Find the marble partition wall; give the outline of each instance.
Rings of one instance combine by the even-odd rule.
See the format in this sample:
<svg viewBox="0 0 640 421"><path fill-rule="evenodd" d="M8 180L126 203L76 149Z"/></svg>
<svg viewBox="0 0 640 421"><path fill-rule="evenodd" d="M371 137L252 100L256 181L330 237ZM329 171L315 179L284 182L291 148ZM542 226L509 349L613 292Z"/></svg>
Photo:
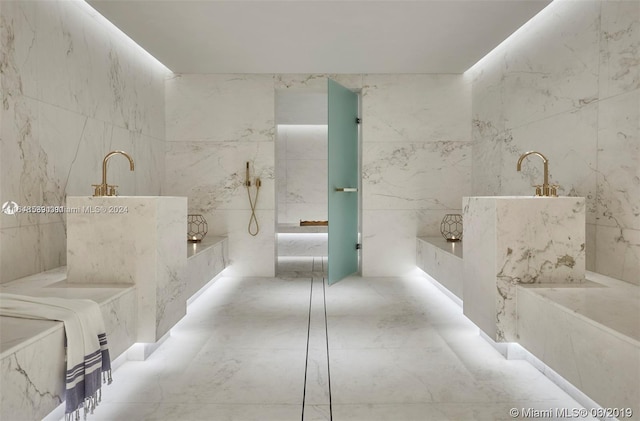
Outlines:
<svg viewBox="0 0 640 421"><path fill-rule="evenodd" d="M91 183L100 183L102 158L112 149L122 149L130 153L136 161L136 172L129 172L127 160L112 159L109 164L110 183L119 185L119 193L129 195L160 195L164 170L164 80L168 70L121 33L83 1L1 1L0 6L0 100L0 204L12 200L22 206L64 206L67 195L88 195L92 193ZM61 213L33 214L22 213L15 215L0 214L0 282L5 282L66 264L66 216Z"/></svg>
<svg viewBox="0 0 640 421"><path fill-rule="evenodd" d="M326 90L326 78L330 77L348 88L361 93L362 179L362 271L364 276L395 276L415 270L415 242L417 236L439 235L439 225L445 213L460 213L462 197L470 192L471 147L470 115L470 84L460 75L305 75L284 74L275 76L275 88L283 90Z"/></svg>
<svg viewBox="0 0 640 421"><path fill-rule="evenodd" d="M205 214L212 234L229 236L230 273L242 275L272 276L274 269L275 194L274 190L275 142L274 107L275 91L323 91L329 77L349 88L361 92L362 110L362 192L363 274L367 276L393 276L415 270L415 236L438 235L440 222L445 213L460 213L462 196L470 194L471 145L470 114L470 85L462 75L341 75L278 74L273 75L177 75L166 82L167 125L166 194L189 196L189 212ZM250 215L246 191L243 185L246 160L252 163L252 172L264 181L257 212L262 231L256 238L246 233Z"/></svg>
<svg viewBox="0 0 640 421"><path fill-rule="evenodd" d="M535 160L525 161L521 174L516 171L516 162L521 154L530 150L537 150L549 157L551 182L561 185L559 195L586 197L586 247L587 269L640 285L640 113L640 3L636 1L555 1L466 73L472 83L473 143L472 189L475 196L532 194L532 184L542 184L542 164Z"/></svg>
<svg viewBox="0 0 640 421"><path fill-rule="evenodd" d="M176 75L166 81L166 109L167 141L165 194L188 197L188 212L202 214L208 222L209 235L228 237L229 266L227 270L230 275L243 276L275 276L275 218L274 161L275 146L274 101L274 80L272 75ZM260 231L256 237L249 235L248 228L251 212L245 182L246 161L250 163L252 183L258 176L262 181L256 209Z"/></svg>
<svg viewBox="0 0 640 421"><path fill-rule="evenodd" d="M362 98L362 130L363 276L395 276L415 270L415 237L439 235L440 222L446 213L461 213L461 198L471 192L471 133L466 119L470 117L470 87L461 75L365 75L363 79Z"/></svg>

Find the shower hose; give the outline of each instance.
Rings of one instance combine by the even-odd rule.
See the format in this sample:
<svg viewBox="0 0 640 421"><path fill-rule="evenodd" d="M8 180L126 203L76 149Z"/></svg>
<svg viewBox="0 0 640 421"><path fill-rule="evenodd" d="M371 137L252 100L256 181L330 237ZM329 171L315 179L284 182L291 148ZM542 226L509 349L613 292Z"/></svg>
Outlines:
<svg viewBox="0 0 640 421"><path fill-rule="evenodd" d="M255 236L259 233L259 224L256 215L255 211L258 199L261 182L259 178L256 178L255 182L256 190L254 198L252 198L251 191L249 182L246 186L251 210L251 215L250 220L248 226L248 231L250 235Z"/></svg>

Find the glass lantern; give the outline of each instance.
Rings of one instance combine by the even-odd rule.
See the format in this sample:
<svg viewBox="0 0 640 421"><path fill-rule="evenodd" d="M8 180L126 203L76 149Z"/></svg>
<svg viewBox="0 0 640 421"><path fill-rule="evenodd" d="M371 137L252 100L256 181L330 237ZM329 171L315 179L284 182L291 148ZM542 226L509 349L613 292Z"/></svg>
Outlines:
<svg viewBox="0 0 640 421"><path fill-rule="evenodd" d="M443 219L441 223L440 229L441 233L445 239L449 242L457 242L462 240L463 230L462 215L458 214L446 214Z"/></svg>
<svg viewBox="0 0 640 421"><path fill-rule="evenodd" d="M208 231L208 225L203 215L199 214L189 214L187 217L187 238L188 242L192 243L196 243L201 242L206 235Z"/></svg>

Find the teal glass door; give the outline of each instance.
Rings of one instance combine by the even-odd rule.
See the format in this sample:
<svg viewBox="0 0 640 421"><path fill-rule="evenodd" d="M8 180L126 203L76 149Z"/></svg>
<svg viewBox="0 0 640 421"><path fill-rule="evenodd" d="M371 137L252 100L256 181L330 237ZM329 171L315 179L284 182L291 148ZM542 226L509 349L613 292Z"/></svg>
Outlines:
<svg viewBox="0 0 640 421"><path fill-rule="evenodd" d="M328 218L329 222L328 231L328 283L332 284L358 271L358 194L359 182L358 155L358 95L329 78L328 83Z"/></svg>

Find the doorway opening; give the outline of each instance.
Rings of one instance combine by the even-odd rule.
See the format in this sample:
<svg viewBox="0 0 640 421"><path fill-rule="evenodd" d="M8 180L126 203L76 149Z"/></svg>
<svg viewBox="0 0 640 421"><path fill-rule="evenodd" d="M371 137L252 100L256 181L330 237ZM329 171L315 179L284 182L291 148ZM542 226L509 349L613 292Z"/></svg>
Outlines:
<svg viewBox="0 0 640 421"><path fill-rule="evenodd" d="M277 90L275 108L276 137L275 148L276 210L276 274L280 276L309 277L327 277L329 261L328 257L333 251L335 266L332 271L345 264L342 257L359 247L361 196L360 130L355 122L359 120L360 96L332 81L328 81L328 90L294 89ZM360 272L360 253L356 252L354 262L349 273ZM357 231L357 238L352 234L347 245L342 234L346 228ZM345 163L342 158L345 154L353 157L346 166L351 176L343 178ZM345 109L339 96L345 94L351 97L349 106ZM351 207L336 210L336 204L345 200L351 202ZM351 134L343 139L345 121L354 123L347 131ZM357 214L346 226L342 215ZM330 214L334 215L334 226L328 225ZM341 117L350 113L354 116L345 119ZM347 144L352 145L350 149L341 149ZM336 197L335 191L342 191ZM329 237L330 229L334 233Z"/></svg>
<svg viewBox="0 0 640 421"><path fill-rule="evenodd" d="M275 109L276 135L275 152L276 204L276 274L282 276L306 277L311 276L324 276L327 270L328 248L328 227L321 222L328 221L327 193L328 159L328 121L327 112L328 104L326 91L310 90L277 90Z"/></svg>

